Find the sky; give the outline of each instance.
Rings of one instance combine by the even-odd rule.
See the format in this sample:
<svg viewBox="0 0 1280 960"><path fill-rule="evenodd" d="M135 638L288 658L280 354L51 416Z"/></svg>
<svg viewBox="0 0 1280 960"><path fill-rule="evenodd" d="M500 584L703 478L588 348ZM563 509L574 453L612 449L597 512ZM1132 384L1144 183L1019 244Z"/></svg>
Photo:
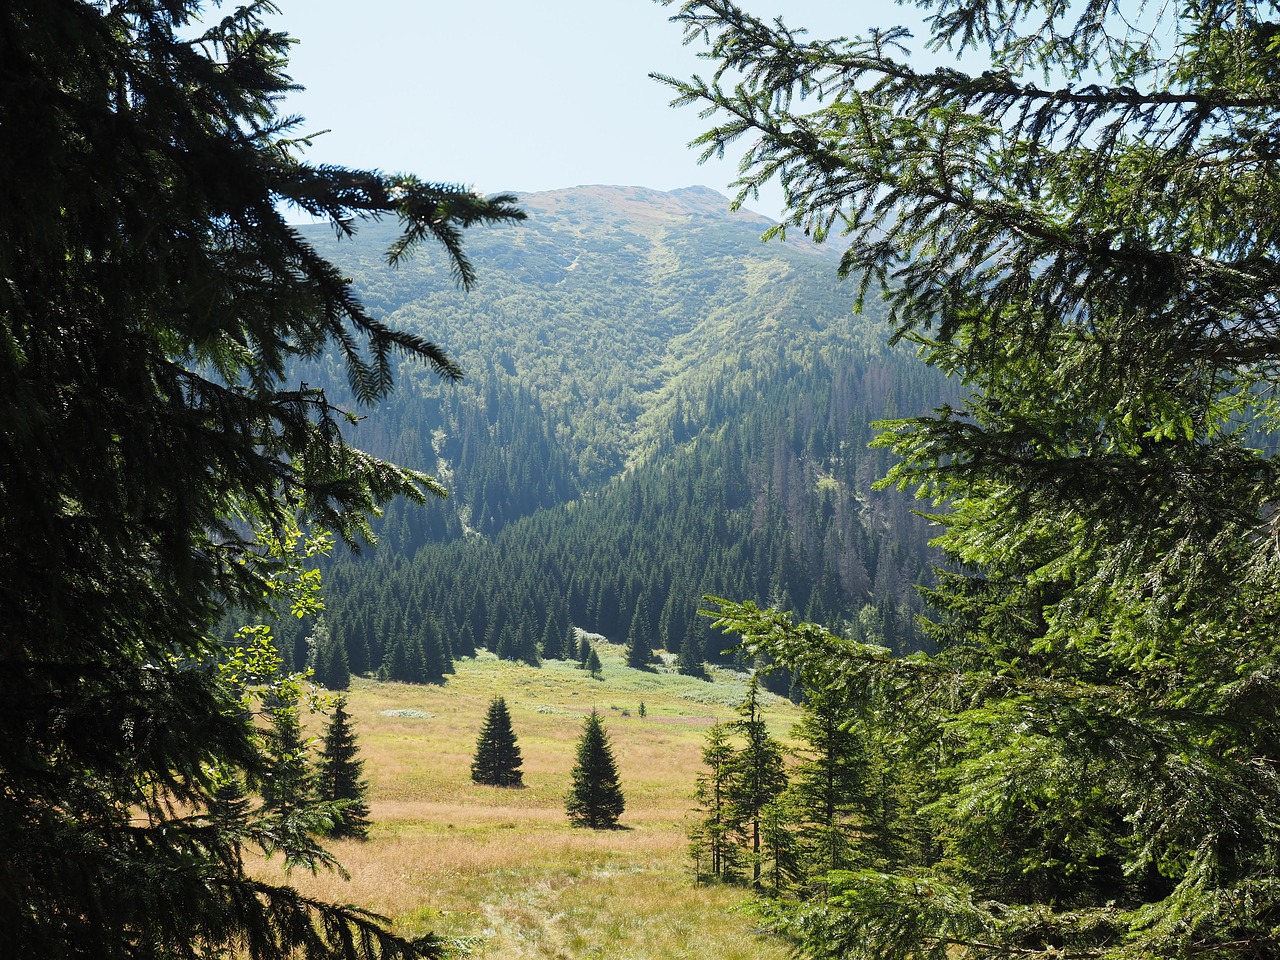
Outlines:
<svg viewBox="0 0 1280 960"><path fill-rule="evenodd" d="M330 131L317 138L307 157L312 161L419 175L424 180L464 184L486 194L505 191L533 192L589 184L635 185L665 190L700 184L731 195L737 160L701 165L687 144L705 128L695 107L670 108L671 91L648 77L651 71L682 77L710 68L682 43L681 29L667 20L674 9L647 0L280 0L278 26L296 38L289 73L305 90L290 97L283 109L307 119L300 132ZM744 0L745 9L763 17L782 15L789 26L807 26L814 37L856 35L872 25L886 26L904 20L907 13L888 0ZM777 220L781 215L781 193L775 190L748 206Z"/></svg>

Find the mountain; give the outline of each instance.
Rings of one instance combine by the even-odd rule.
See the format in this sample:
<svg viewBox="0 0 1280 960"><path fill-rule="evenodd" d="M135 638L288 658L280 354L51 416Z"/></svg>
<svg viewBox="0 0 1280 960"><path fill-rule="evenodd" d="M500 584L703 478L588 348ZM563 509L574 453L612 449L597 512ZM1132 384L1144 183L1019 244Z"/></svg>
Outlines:
<svg viewBox="0 0 1280 960"><path fill-rule="evenodd" d="M521 196L530 219L523 225L469 233L465 248L481 280L464 293L430 250L391 270L382 257L395 231L377 226L340 242L322 227L304 227L319 250L350 276L364 302L395 325L441 343L467 372L461 385L441 383L431 371L405 363L397 372L397 392L351 430L356 445L439 476L451 497L422 509L393 503L379 527L380 546L361 559L336 559L326 571L330 630L344 643L353 670L439 680L454 659L483 646L519 660L557 653L572 624L621 642L641 631L641 644L682 654L687 669L721 653L698 610L704 593L773 603L901 649L918 643L912 620L921 608L912 585L930 577L929 530L902 494L871 489L888 464L883 451L869 449L871 420L923 412L952 397L953 388L906 350L888 348L878 302L854 315L855 290L837 278L839 250L800 239L760 241L772 222L752 213L729 213L727 199L703 186L664 193L637 187L591 186ZM330 356L305 366L298 375L347 405L335 360ZM305 654L303 626L286 655L296 662Z"/></svg>

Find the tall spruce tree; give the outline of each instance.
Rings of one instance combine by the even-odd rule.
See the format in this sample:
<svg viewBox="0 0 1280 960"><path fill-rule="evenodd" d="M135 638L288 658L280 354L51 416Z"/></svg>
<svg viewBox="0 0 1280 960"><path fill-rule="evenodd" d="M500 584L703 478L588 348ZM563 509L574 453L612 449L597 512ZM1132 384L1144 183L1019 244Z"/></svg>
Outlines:
<svg viewBox="0 0 1280 960"><path fill-rule="evenodd" d="M540 648L542 659L557 660L565 659L564 643L565 633L565 628L558 622L554 611L549 611L545 621Z"/></svg>
<svg viewBox="0 0 1280 960"><path fill-rule="evenodd" d="M335 351L360 404L378 400L390 391L393 353L416 356L448 378L459 374L453 362L425 337L392 329L364 309L343 277L284 220L286 207L323 218L348 235L362 217L391 216L404 228L388 256L399 260L423 239L439 241L465 286L475 279L460 246L463 227L519 217L509 197L484 199L463 188L304 162L296 122L279 114L291 39L265 23L273 5L261 1L215 11L194 0L161 3L15 0L0 10L0 165L7 188L0 207L0 656L8 686L0 721L0 850L0 940L14 956L109 959L213 955L383 957L434 954L435 941L399 938L366 912L315 901L243 865L242 845L274 845L279 838L248 806L220 802L227 779L262 772L266 758L239 689L217 665L233 654L211 629L223 609L256 609L281 558L257 550L244 534L251 525L281 530L299 515L357 543L377 505L399 494L419 501L439 489L431 478L367 456L348 444L323 390L287 380L290 360ZM292 859L318 866L330 860L307 836L286 837Z"/></svg>
<svg viewBox="0 0 1280 960"><path fill-rule="evenodd" d="M679 653L677 657L677 669L679 673L707 680L710 679L706 664L702 642L702 626L698 623L691 623L687 625L684 637L680 644Z"/></svg>
<svg viewBox="0 0 1280 960"><path fill-rule="evenodd" d="M964 956L1253 957L1276 953L1280 725L1275 703L1280 656L1274 637L1280 569L1274 505L1280 498L1274 395L1280 358L1280 171L1272 145L1280 140L1280 20L1272 3L1214 0L1127 9L1110 3L920 3L928 48L953 51L957 62L924 69L912 60L901 27L836 41L817 40L723 0L683 3L677 15L691 37L708 39L714 78L672 81L679 97L719 115L702 140L710 154L744 143L742 196L776 175L789 207L785 225L821 238L844 235L843 273L888 297L893 335L916 342L929 362L961 378L971 393L963 403L889 425L884 441L903 459L891 478L947 505L939 517L952 568L932 592L938 657L900 659L780 615L730 603L721 622L818 684L875 705L885 741L920 775L911 803L929 838L880 870L846 873L823 905L783 919L813 956Z"/></svg>
<svg viewBox="0 0 1280 960"><path fill-rule="evenodd" d="M871 764L865 740L866 734L844 702L827 690L817 689L804 702L804 714L792 731L792 737L800 743L798 762L790 769L789 804L801 835L802 854L808 874L817 876L853 866L855 847L865 844L869 853L874 850L872 807L875 801ZM858 858L863 863L874 863L874 855Z"/></svg>
<svg viewBox="0 0 1280 960"><path fill-rule="evenodd" d="M522 774L522 757L513 728L508 708L503 697L496 697L490 702L482 729L479 735L471 768L471 779L477 783L501 787L518 787L523 785Z"/></svg>
<svg viewBox="0 0 1280 960"><path fill-rule="evenodd" d="M316 795L323 802L339 805L328 832L332 837L366 839L368 834L370 809L366 801L368 786L362 778L363 762L358 756L358 746L346 707L346 697L339 697L335 702L323 736L315 782Z"/></svg>
<svg viewBox="0 0 1280 960"><path fill-rule="evenodd" d="M625 803L611 746L600 713L594 708L584 721L583 732L578 742L576 762L571 772L571 787L566 799L566 813L573 824L594 829L608 829L616 827L625 807Z"/></svg>
<svg viewBox="0 0 1280 960"><path fill-rule="evenodd" d="M730 824L748 849L752 885L760 887L763 864L764 818L766 808L781 796L787 785L787 775L781 744L770 735L760 709L760 683L757 675L753 674L745 697L738 709L740 718L731 725L742 741L742 746L730 757L727 798Z"/></svg>
<svg viewBox="0 0 1280 960"><path fill-rule="evenodd" d="M633 668L645 668L654 662L652 631L645 601L641 598L637 601L631 622L626 643L626 663Z"/></svg>
<svg viewBox="0 0 1280 960"><path fill-rule="evenodd" d="M695 862L695 872L699 879L709 877L719 880L732 881L738 877L743 860L740 849L730 836L732 824L729 807L729 796L734 750L728 726L717 723L708 730L702 752L702 760L706 770L697 776L695 797L703 815L690 833L690 850Z"/></svg>

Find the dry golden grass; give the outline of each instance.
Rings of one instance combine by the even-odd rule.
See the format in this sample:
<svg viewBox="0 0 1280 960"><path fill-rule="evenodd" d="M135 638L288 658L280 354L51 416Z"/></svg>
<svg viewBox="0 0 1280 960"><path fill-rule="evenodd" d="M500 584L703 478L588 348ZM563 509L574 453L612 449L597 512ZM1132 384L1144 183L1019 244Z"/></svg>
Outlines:
<svg viewBox="0 0 1280 960"><path fill-rule="evenodd" d="M785 944L754 934L749 918L731 909L745 898L742 889L694 886L685 849L704 734L713 722L730 718L742 693L741 680L714 684L630 670L621 664L621 648L603 646L604 680L595 682L569 664L552 662L536 670L486 657L459 663L457 675L441 688L356 681L348 697L365 766L374 825L368 842L336 842L332 848L351 876L294 874L290 879L305 891L334 901L358 904L390 917L404 934L434 933L471 940L476 960L492 958L728 958L732 960L779 960L788 954ZM570 826L562 809L583 717L593 706L604 714L628 805L619 831L593 831ZM505 696L523 755L524 789L483 788L469 780L470 757L490 698ZM778 700L768 708L777 735L784 734L797 714L793 706Z"/></svg>

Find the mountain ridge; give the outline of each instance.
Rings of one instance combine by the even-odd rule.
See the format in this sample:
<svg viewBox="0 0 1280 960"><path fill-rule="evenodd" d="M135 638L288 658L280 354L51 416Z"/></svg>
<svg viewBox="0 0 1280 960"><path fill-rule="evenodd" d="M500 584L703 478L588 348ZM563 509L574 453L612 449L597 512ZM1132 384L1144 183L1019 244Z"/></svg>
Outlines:
<svg viewBox="0 0 1280 960"><path fill-rule="evenodd" d="M594 184L568 188L515 194L528 214L536 218L540 214L564 216L587 210L635 222L667 220L671 218L712 217L730 218L759 225L763 230L773 225L774 221L753 211L746 210L732 211L730 199L706 185L696 185L665 191L639 186Z"/></svg>
<svg viewBox="0 0 1280 960"><path fill-rule="evenodd" d="M902 349L888 349L875 301L861 317L853 314L854 292L837 280L838 252L804 241L760 243L768 218L729 210L729 200L704 187L673 191L597 186L527 195L529 222L468 235L467 248L480 282L462 294L437 258L418 256L389 271L380 260L392 228L367 229L355 243L338 243L318 229L308 231L319 250L352 278L358 294L393 325L439 341L467 371L461 385L446 385L418 365L399 365L397 390L351 431L353 442L373 453L447 478L452 497L417 510L394 503L378 526L382 544L370 560L332 565L330 616L357 672L406 670L413 657L436 664L415 676L440 679L451 659L484 648L532 663L574 625L619 641L645 631L644 643L681 655L688 668L718 657L720 644L697 613L704 593L775 603L898 648L918 643L911 624L921 608L911 584L929 578L929 531L905 495L871 487L888 466L885 451L868 449L874 419L924 412L951 395L939 376ZM345 403L334 358L323 358L301 372ZM308 655L299 635L293 658ZM407 642L423 653L395 652Z"/></svg>

